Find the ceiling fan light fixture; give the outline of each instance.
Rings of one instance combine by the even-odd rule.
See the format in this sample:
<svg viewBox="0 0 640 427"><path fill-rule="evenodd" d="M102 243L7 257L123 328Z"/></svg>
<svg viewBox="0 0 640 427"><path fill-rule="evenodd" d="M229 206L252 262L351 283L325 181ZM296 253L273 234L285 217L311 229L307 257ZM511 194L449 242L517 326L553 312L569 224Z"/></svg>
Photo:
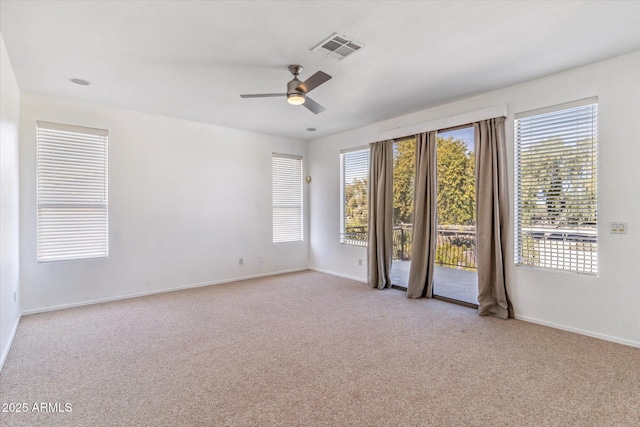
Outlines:
<svg viewBox="0 0 640 427"><path fill-rule="evenodd" d="M289 104L294 105L300 105L304 104L305 100L305 96L303 94L299 93L292 93L287 95L287 100Z"/></svg>
<svg viewBox="0 0 640 427"><path fill-rule="evenodd" d="M332 78L331 76L321 71L318 71L304 81L299 81L298 76L302 69L301 65L290 65L288 68L293 75L293 79L287 83L287 89L286 93L241 94L240 98L287 97L288 104L297 106L302 105L314 114L318 114L326 110L311 98L307 96L308 93Z"/></svg>

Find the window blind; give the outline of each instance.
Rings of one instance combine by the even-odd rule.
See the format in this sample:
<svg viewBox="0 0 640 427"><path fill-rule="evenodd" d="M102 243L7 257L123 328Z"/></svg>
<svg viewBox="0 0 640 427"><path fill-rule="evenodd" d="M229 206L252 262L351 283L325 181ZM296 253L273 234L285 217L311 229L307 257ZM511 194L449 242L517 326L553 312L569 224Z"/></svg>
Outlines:
<svg viewBox="0 0 640 427"><path fill-rule="evenodd" d="M37 121L37 261L44 262L108 257L108 131Z"/></svg>
<svg viewBox="0 0 640 427"><path fill-rule="evenodd" d="M273 218L273 243L303 241L303 198L302 175L302 157L283 154L272 153L272 196Z"/></svg>
<svg viewBox="0 0 640 427"><path fill-rule="evenodd" d="M516 264L521 265L592 274L597 273L597 99L592 98L552 109L516 115L515 127L516 183L516 222L515 226Z"/></svg>
<svg viewBox="0 0 640 427"><path fill-rule="evenodd" d="M340 243L362 246L367 246L368 204L369 152L369 148L353 150L346 150L340 153L340 198L341 202L340 223Z"/></svg>

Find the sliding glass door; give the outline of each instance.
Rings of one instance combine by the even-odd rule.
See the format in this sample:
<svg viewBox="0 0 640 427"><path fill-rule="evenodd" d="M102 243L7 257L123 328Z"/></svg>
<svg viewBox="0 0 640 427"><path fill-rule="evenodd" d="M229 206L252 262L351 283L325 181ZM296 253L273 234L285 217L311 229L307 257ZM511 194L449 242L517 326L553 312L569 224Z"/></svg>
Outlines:
<svg viewBox="0 0 640 427"><path fill-rule="evenodd" d="M407 286L412 253L413 209L415 172L415 160L416 143L415 136L405 139L396 141L394 145L393 194L393 216L394 220L393 233L393 258L391 272L392 284L404 287Z"/></svg>
<svg viewBox="0 0 640 427"><path fill-rule="evenodd" d="M477 305L476 237L475 220L475 144L473 126L450 131L439 132L437 139L437 175L438 179L437 214L437 232L436 263L434 275L433 295Z"/></svg>
<svg viewBox="0 0 640 427"><path fill-rule="evenodd" d="M477 305L476 242L475 221L475 148L473 127L469 127L438 133L436 154L437 192L437 239L433 294L437 296ZM416 162L415 156L416 144L415 136L394 142L394 154L393 167L393 256L391 272L392 285L407 287L412 255L414 186Z"/></svg>

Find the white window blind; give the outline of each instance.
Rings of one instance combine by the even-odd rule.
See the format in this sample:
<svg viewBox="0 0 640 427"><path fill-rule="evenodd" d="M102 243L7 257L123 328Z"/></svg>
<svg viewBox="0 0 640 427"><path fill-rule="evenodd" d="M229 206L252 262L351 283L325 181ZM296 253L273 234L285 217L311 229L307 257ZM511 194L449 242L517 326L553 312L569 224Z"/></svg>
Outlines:
<svg viewBox="0 0 640 427"><path fill-rule="evenodd" d="M516 264L521 265L592 274L597 273L597 98L592 98L573 103L534 112L517 114L515 123L516 165L516 233Z"/></svg>
<svg viewBox="0 0 640 427"><path fill-rule="evenodd" d="M43 262L108 257L108 178L107 174L108 158L108 131L37 121L37 260Z"/></svg>
<svg viewBox="0 0 640 427"><path fill-rule="evenodd" d="M272 162L272 196L273 218L273 243L303 241L303 198L302 175L302 157L283 154L273 153Z"/></svg>
<svg viewBox="0 0 640 427"><path fill-rule="evenodd" d="M370 149L366 149L346 150L340 153L340 198L341 202L340 223L340 242L344 244L367 246L368 204L369 155Z"/></svg>

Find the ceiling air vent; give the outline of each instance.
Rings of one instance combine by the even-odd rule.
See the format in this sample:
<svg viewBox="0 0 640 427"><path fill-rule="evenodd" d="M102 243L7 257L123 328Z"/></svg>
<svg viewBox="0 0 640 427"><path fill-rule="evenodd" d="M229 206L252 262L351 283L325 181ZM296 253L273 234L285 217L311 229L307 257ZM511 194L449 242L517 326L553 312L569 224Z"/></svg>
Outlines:
<svg viewBox="0 0 640 427"><path fill-rule="evenodd" d="M334 34L312 49L312 51L319 53L325 56L331 57L338 60L341 60L353 53L359 50L364 46L361 43L351 40L343 35L338 34Z"/></svg>

